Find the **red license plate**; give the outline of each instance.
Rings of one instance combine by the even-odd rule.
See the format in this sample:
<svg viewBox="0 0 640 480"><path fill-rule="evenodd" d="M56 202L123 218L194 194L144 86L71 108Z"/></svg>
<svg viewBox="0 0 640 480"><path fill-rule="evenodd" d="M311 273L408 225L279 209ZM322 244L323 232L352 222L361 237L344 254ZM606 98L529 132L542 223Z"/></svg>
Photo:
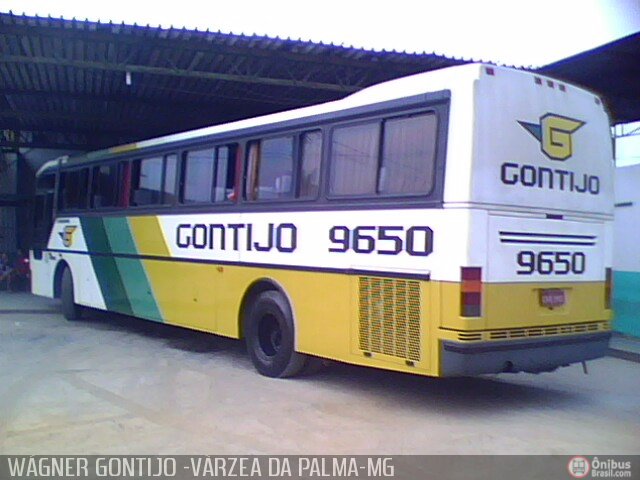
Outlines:
<svg viewBox="0 0 640 480"><path fill-rule="evenodd" d="M558 307L565 305L566 301L566 297L565 290L559 289L541 289L540 292L540 304L545 307L551 308Z"/></svg>

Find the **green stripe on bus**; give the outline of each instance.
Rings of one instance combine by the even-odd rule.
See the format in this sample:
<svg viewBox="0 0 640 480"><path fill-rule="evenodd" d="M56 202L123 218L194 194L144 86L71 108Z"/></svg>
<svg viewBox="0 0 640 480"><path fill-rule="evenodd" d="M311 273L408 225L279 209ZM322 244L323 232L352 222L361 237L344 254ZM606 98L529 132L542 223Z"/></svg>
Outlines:
<svg viewBox="0 0 640 480"><path fill-rule="evenodd" d="M126 314L132 315L133 311L130 303L117 266L115 260L111 255L112 251L102 218L97 217L81 218L82 229L86 241L88 252L102 254L104 255L91 255L91 260L103 297L107 309Z"/></svg>
<svg viewBox="0 0 640 480"><path fill-rule="evenodd" d="M143 318L162 321L162 317L159 310L148 278L141 260L137 258L116 258L115 262L130 305L134 315ZM129 224L126 217L110 217L104 219L105 230L113 253L120 254L136 255L139 253L136 247Z"/></svg>

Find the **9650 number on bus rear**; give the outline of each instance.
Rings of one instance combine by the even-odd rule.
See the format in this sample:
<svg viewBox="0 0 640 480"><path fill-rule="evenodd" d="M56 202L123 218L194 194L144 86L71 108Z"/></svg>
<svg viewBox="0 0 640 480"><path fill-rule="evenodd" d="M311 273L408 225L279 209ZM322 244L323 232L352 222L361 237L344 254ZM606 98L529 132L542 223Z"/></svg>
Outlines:
<svg viewBox="0 0 640 480"><path fill-rule="evenodd" d="M537 252L525 250L518 252L516 257L517 263L520 268L516 271L518 275L531 275L535 274L546 275L567 275L572 274L579 275L584 273L586 269L586 255L582 252L556 251L545 251Z"/></svg>

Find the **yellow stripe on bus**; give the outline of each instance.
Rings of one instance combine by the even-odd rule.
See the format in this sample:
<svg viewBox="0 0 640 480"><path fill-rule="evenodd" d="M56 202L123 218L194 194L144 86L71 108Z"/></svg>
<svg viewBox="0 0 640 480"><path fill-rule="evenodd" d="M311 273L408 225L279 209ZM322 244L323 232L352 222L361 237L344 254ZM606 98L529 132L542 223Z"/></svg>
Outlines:
<svg viewBox="0 0 640 480"><path fill-rule="evenodd" d="M163 233L159 223L158 217L154 216L142 216L138 217L128 217L130 227L136 242L139 254L147 256L170 256L169 251L165 241Z"/></svg>

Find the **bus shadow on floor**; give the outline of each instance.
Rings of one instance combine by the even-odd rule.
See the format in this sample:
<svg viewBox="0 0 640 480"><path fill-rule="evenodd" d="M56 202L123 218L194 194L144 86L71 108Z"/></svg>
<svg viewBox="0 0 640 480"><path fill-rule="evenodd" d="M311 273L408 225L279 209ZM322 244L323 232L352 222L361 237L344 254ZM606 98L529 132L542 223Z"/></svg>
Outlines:
<svg viewBox="0 0 640 480"><path fill-rule="evenodd" d="M512 374L514 379L531 381L537 385L510 382L508 375L474 377L436 378L364 367L332 361L318 373L289 380L272 380L285 384L290 381L312 384L314 388L336 390L347 394L372 396L381 401L418 409L426 407L449 411L457 410L492 412L499 414L503 408L521 409L560 408L567 403L574 407L583 400L581 394L541 385L543 375L555 375L551 373L537 375L529 374ZM108 312L91 311L84 315L83 323L91 328L129 333L160 341L167 346L187 353L224 355L229 361L228 369L239 368L252 370L244 342L212 334Z"/></svg>
<svg viewBox="0 0 640 480"><path fill-rule="evenodd" d="M124 331L150 338L162 340L169 347L188 352L197 353L212 353L230 350L244 350L244 343L233 339L164 323L151 321L121 314L97 310L90 310L84 313L82 320L86 326L102 330L119 331Z"/></svg>
<svg viewBox="0 0 640 480"><path fill-rule="evenodd" d="M423 408L427 406L448 411L482 411L500 413L504 408L519 409L561 408L565 405L575 406L584 400L579 393L562 390L544 385L544 380L541 376L530 374L513 374L513 383L507 375L489 375L474 377L435 378L405 373L388 371L340 363L336 363L329 368L326 373L321 373L323 381L333 384L334 388L346 389L355 383L359 393L367 395L373 394L388 399L390 404L400 404L405 408ZM550 373L542 375L554 375Z"/></svg>

